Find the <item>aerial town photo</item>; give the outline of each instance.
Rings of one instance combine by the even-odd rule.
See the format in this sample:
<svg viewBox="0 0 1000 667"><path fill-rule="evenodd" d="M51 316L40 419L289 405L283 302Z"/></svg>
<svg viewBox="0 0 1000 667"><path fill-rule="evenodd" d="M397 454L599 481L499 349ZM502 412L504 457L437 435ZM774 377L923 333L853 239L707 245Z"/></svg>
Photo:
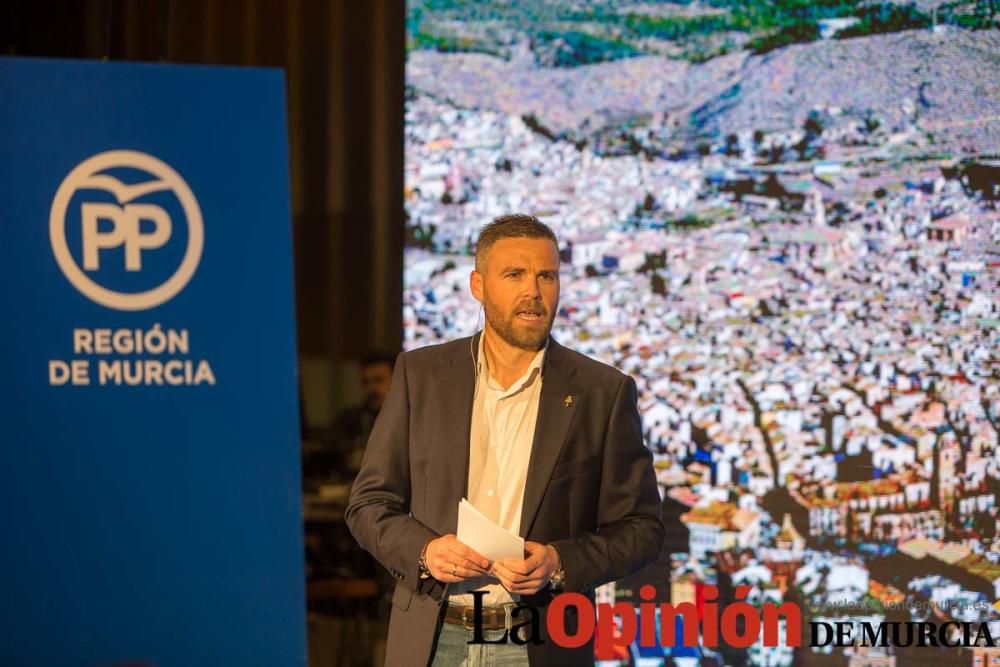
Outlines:
<svg viewBox="0 0 1000 667"><path fill-rule="evenodd" d="M606 665L903 667L1000 664L1000 1L709 1L553 0L500 1L407 0L404 322L408 350L472 334L483 324L467 286L478 230L494 216L515 211L534 214L553 228L561 242L561 300L552 333L558 341L635 377L646 445L652 452L669 540L661 560L641 573L598 589L598 600L639 603L638 585L652 583L671 604L695 600L705 585L717 587L722 606L740 589L752 606L792 601L803 611L800 645L623 645ZM811 641L815 624L888 622L952 623L952 631L990 634L997 646L918 641L841 645Z"/></svg>

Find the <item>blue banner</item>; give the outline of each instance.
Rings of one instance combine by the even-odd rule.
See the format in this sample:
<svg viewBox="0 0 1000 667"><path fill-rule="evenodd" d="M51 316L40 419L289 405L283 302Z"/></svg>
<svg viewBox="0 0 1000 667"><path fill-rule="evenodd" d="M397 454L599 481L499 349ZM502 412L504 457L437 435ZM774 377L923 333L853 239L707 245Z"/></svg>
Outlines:
<svg viewBox="0 0 1000 667"><path fill-rule="evenodd" d="M22 666L154 665L158 667L212 665L304 665L306 660L297 385L284 80L279 70L0 59L0 314L0 364L4 398L0 403L0 484L4 537L0 555L0 664Z"/></svg>

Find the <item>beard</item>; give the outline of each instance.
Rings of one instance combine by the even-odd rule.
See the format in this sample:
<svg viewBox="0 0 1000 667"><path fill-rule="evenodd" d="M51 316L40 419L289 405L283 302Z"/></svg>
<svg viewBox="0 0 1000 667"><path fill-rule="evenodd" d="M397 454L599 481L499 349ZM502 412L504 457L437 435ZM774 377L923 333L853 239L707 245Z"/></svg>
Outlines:
<svg viewBox="0 0 1000 667"><path fill-rule="evenodd" d="M503 313L498 305L494 303L484 294L483 304L486 320L500 338L513 347L531 351L537 351L542 348L550 333L554 319L554 313L548 311L540 300L523 301L519 303L508 313ZM539 319L534 322L518 321L518 314L525 311L533 311L539 315Z"/></svg>

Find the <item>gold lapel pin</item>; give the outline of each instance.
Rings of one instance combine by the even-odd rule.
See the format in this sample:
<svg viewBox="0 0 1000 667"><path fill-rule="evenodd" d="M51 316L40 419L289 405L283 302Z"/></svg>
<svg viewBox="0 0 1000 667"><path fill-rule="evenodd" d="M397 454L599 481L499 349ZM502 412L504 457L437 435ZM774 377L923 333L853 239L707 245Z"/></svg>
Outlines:
<svg viewBox="0 0 1000 667"><path fill-rule="evenodd" d="M564 405L567 407L571 407L573 403L573 399L572 395L567 395L564 400Z"/></svg>

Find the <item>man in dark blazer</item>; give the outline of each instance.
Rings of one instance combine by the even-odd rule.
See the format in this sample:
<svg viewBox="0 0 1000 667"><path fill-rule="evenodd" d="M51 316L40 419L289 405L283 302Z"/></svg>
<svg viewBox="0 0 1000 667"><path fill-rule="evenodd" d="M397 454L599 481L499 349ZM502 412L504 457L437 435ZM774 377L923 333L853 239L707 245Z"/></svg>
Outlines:
<svg viewBox="0 0 1000 667"><path fill-rule="evenodd" d="M635 382L616 370L557 344L549 334L559 302L559 258L556 238L549 228L531 216L511 215L495 219L481 232L470 287L487 314L484 330L476 336L403 353L396 363L390 393L377 419L347 508L347 521L354 536L396 579L386 658L386 665L458 665L464 655L471 609L455 604L456 598L468 602L470 589L492 591L485 599L502 603L483 616L505 635L511 626L510 605L537 607L541 643L513 644L496 659L530 665L593 665L593 640L576 649L562 648L551 640L545 621L546 604L561 591L584 593L592 599L595 586L627 576L657 558L664 540L661 505L649 454L643 443ZM493 519L525 538L526 558L491 563L455 538L459 501L466 497L493 506ZM490 470L481 453L511 447L489 483L480 481ZM575 635L578 620L572 606L564 614L565 632ZM519 400L512 411L504 412L503 398Z"/></svg>

